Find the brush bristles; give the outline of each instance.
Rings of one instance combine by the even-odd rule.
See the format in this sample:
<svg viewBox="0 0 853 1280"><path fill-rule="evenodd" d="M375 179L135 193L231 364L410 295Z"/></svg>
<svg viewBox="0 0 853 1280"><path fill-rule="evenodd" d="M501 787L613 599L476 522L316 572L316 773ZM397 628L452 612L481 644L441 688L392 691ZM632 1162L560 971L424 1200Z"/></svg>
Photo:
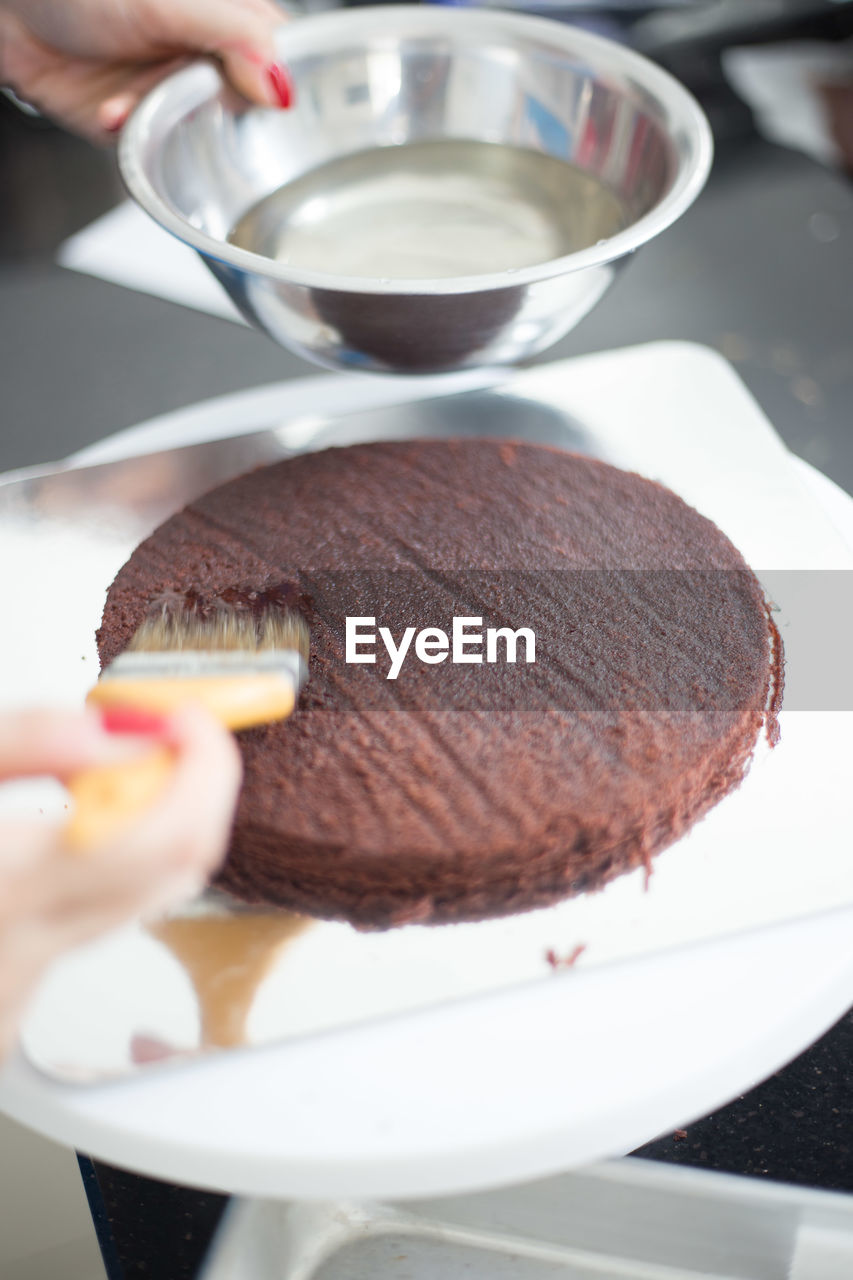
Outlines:
<svg viewBox="0 0 853 1280"><path fill-rule="evenodd" d="M304 661L308 660L310 639L307 625L301 616L285 609L267 608L257 617L246 611L238 611L223 605L206 617L190 612L178 614L168 611L144 621L128 644L128 652L215 651L236 651L285 650L298 652Z"/></svg>

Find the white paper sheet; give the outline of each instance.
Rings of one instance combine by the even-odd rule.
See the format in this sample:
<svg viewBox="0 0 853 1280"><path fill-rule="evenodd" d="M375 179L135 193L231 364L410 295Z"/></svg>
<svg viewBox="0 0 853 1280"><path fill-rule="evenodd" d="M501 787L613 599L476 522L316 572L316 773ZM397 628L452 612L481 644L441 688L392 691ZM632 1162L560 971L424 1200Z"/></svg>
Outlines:
<svg viewBox="0 0 853 1280"><path fill-rule="evenodd" d="M758 128L770 140L802 151L825 164L836 166L842 165L842 156L830 130L816 84L853 74L853 41L830 45L813 41L735 48L725 51L722 60L723 69L731 85L753 110Z"/></svg>
<svg viewBox="0 0 853 1280"><path fill-rule="evenodd" d="M126 201L65 241L58 253L58 262L66 267L243 324L242 317L194 251L166 232L132 202Z"/></svg>

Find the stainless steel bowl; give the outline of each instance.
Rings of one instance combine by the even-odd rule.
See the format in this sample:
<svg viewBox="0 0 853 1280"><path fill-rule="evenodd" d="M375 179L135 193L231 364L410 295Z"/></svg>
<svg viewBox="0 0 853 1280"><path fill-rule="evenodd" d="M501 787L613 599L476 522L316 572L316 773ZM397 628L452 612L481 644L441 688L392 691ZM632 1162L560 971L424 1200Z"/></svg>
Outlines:
<svg viewBox="0 0 853 1280"><path fill-rule="evenodd" d="M119 149L120 169L131 194L158 223L197 251L249 321L308 359L332 367L394 372L430 372L519 361L554 344L588 312L611 282L619 261L674 222L700 192L711 164L712 144L706 120L692 97L661 69L617 44L551 21L502 12L423 6L355 8L298 20L281 29L280 47L296 86L296 107L286 112L252 108L230 90L210 63L195 64L163 81L141 104L124 130ZM240 248L227 240L240 218L266 196L299 179L312 193L298 209L304 241L330 250L289 261ZM438 268L385 269L383 254L391 228L437 250L456 249ZM466 144L498 144L474 149L455 212L440 152ZM508 149L523 148L533 161L552 155L570 186L521 178ZM619 203L621 226L573 186L578 169ZM333 250L372 230L373 243L364 268L341 267ZM427 167L412 180L407 160L417 154ZM386 173L371 170L379 147ZM575 225L581 236L578 249L567 238ZM316 187L317 173L330 175L326 187ZM431 180L429 156L440 158Z"/></svg>

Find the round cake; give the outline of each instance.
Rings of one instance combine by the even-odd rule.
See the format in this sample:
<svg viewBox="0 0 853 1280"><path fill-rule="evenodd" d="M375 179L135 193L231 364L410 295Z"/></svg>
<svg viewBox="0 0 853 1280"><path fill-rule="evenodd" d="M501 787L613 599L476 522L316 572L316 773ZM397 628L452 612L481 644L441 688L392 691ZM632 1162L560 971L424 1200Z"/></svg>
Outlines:
<svg viewBox="0 0 853 1280"><path fill-rule="evenodd" d="M763 724L772 737L781 682L781 654L761 588L739 553L714 525L661 485L594 460L538 445L482 439L367 444L306 454L257 470L212 491L166 522L134 552L108 593L98 647L104 664L116 657L150 610L284 607L303 611L311 630L310 677L291 720L239 734L246 775L228 856L217 883L239 898L371 928L477 919L544 906L563 897L598 888L620 873L645 865L741 781Z"/></svg>

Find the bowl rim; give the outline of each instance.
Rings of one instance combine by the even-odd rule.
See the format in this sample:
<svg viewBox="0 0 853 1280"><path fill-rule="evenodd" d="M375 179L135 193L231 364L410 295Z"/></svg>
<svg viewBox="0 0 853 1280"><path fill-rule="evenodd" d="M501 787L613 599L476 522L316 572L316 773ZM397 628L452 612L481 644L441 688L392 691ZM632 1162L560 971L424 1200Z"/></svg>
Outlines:
<svg viewBox="0 0 853 1280"><path fill-rule="evenodd" d="M614 73L632 80L640 91L649 93L663 106L684 146L676 172L667 193L646 213L618 233L593 246L515 270L439 278L361 277L294 268L201 232L161 197L141 160L153 121L174 111L175 94L195 85L197 103L224 84L221 74L207 59L168 75L144 97L132 113L119 138L117 165L128 194L164 229L205 257L244 272L298 287L359 294L418 295L454 295L520 287L613 262L651 240L680 217L703 189L713 161L713 138L706 116L693 96L675 78L641 54L605 37L547 18L492 9L466 9L436 5L387 5L328 11L282 24L278 44L285 61L288 52L315 51L315 38L333 47L338 38L369 34L374 37L447 34L448 24L477 36L516 35L546 43L557 54L589 59L597 73Z"/></svg>

